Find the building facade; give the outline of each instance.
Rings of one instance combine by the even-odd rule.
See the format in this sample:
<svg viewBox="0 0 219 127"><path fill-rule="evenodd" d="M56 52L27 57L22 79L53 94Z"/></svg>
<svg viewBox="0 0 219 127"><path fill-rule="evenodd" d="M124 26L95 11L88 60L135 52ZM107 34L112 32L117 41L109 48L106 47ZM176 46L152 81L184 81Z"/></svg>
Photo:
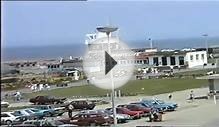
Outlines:
<svg viewBox="0 0 219 127"><path fill-rule="evenodd" d="M139 52L135 53L135 63L136 65L140 65L156 67L166 67L181 68L185 67L192 68L199 67L203 67L204 64L207 64L207 55L206 51L182 51L177 50L173 51L166 51L148 52Z"/></svg>
<svg viewBox="0 0 219 127"><path fill-rule="evenodd" d="M206 66L208 62L207 59L207 52L205 51L194 51L192 52L187 52L186 55L185 59L187 63L189 68L204 67L205 64Z"/></svg>

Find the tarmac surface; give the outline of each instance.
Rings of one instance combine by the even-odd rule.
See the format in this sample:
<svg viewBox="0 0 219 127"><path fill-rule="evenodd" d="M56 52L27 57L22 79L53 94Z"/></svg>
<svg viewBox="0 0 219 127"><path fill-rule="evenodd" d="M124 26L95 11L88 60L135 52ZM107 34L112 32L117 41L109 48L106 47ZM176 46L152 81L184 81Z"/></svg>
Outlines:
<svg viewBox="0 0 219 127"><path fill-rule="evenodd" d="M143 126L147 126L178 127L219 127L219 100L217 100L217 104L214 103L213 99L203 99L195 100L192 102L186 100L189 96L191 90L185 90L183 91L179 91L171 93L174 97L170 100L168 99L168 95L169 93L157 95L155 96L139 96L127 97L117 98L115 103L117 104L115 105L121 104L125 104L138 101L143 98L150 98L148 99L155 98L164 100L167 102L174 102L178 104L180 106L175 110L177 111L168 112L163 115L163 121L161 122L148 122L148 118L144 117L138 120L131 120L128 122L123 124L119 124L116 126L121 127L126 127ZM197 89L192 89L194 92L195 96L202 96L207 94L208 90L208 88L201 88ZM104 109L108 107L111 107L111 104L107 104L103 105L99 105L94 108L96 109ZM66 118L67 117L67 113L62 116L62 117ZM78 112L74 112L75 115Z"/></svg>
<svg viewBox="0 0 219 127"><path fill-rule="evenodd" d="M195 100L192 102L186 100L189 96L191 89L190 90L178 91L171 93L173 97L170 101L168 98L169 93L152 96L138 96L126 97L116 98L115 100L115 104L117 105L121 104L125 104L138 101L144 98L148 98L149 99L154 98L161 99L167 102L173 102L178 103L179 107L175 110L177 111L169 112L163 114L163 121L161 122L148 122L148 118L144 117L138 120L131 120L128 122L123 124L119 124L116 126L120 127L124 127L145 126L155 126L176 127L208 127L219 127L219 100L217 100L217 104L214 103L213 99L203 99ZM208 89L209 88L201 88L197 89L192 89L194 92L195 96L202 96L207 95ZM30 105L30 103L28 102L24 102L20 103L12 103L11 106L14 107L19 106ZM104 109L112 106L110 105L112 104L106 104L104 105L98 105L94 108L97 109ZM59 118L68 118L67 113L66 113ZM109 101L110 101L110 98L101 98ZM69 102L73 99L68 99ZM78 113L74 112L73 115Z"/></svg>

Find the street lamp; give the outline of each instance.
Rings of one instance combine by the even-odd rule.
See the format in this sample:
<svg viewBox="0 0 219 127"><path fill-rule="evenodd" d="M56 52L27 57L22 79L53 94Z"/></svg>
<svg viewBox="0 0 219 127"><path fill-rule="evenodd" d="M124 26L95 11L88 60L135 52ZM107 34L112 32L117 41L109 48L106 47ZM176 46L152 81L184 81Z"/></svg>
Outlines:
<svg viewBox="0 0 219 127"><path fill-rule="evenodd" d="M108 51L110 55L111 52L109 38L110 33L111 33L117 30L119 28L115 27L110 27L106 26L108 27L97 27L96 29L100 32L106 33L108 40ZM113 113L114 125L118 124L117 123L116 114L115 103L114 99L115 95L114 85L113 74L111 70L110 72L110 76L112 88L112 105ZM109 63L111 63L111 59L108 60L110 60Z"/></svg>
<svg viewBox="0 0 219 127"><path fill-rule="evenodd" d="M148 40L150 41L150 47L152 50L153 46L153 41L150 37Z"/></svg>
<svg viewBox="0 0 219 127"><path fill-rule="evenodd" d="M205 44L207 55L208 53L208 44L207 40L208 38L208 34L204 34L201 36L205 37Z"/></svg>

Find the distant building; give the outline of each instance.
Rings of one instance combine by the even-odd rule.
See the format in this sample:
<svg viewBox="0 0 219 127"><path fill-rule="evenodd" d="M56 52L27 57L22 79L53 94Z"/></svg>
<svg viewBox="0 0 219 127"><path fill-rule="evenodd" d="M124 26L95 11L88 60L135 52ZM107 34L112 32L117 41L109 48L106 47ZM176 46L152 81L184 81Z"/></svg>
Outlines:
<svg viewBox="0 0 219 127"><path fill-rule="evenodd" d="M180 67L183 68L187 67L190 68L199 67L203 67L205 63L206 65L207 63L207 55L206 51L200 50L202 51L196 50L190 51L172 50L165 51L167 50L163 51L151 52L136 52L135 55L135 64L138 65L142 65L154 67L168 67L172 66L176 68Z"/></svg>
<svg viewBox="0 0 219 127"><path fill-rule="evenodd" d="M83 62L81 58L73 58L71 59L63 59L60 61L60 65L61 65L63 69L71 69L78 68L76 69L82 70L82 65L83 67L82 63L83 65L82 61Z"/></svg>
<svg viewBox="0 0 219 127"><path fill-rule="evenodd" d="M104 33L100 32L97 32L93 34L86 34L85 38L86 36L85 40L85 44L88 45L93 44L91 43L97 39L106 37L108 36ZM111 33L109 36L111 37Z"/></svg>
<svg viewBox="0 0 219 127"><path fill-rule="evenodd" d="M34 67L38 64L37 63L36 61L29 62L31 61L27 61L25 62L13 62L9 63L9 66L12 66L18 68L29 68Z"/></svg>
<svg viewBox="0 0 219 127"><path fill-rule="evenodd" d="M207 52L205 51L193 51L191 52L187 52L186 55L186 59L185 59L187 63L189 68L200 67L204 67L205 64L206 66L208 62L207 59Z"/></svg>
<svg viewBox="0 0 219 127"><path fill-rule="evenodd" d="M215 64L218 69L219 67L219 46L213 46L208 49L209 55L209 63Z"/></svg>

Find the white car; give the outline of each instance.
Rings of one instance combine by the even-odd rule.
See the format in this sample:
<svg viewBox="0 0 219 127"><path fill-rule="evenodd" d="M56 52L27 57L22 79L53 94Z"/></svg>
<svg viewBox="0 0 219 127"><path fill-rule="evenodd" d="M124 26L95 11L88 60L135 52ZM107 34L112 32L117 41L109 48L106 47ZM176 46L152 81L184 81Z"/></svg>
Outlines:
<svg viewBox="0 0 219 127"><path fill-rule="evenodd" d="M117 122L119 123L123 123L128 122L126 121L131 119L130 115L124 114L116 114ZM113 117L113 113L112 115L109 116Z"/></svg>
<svg viewBox="0 0 219 127"><path fill-rule="evenodd" d="M32 120L24 121L22 125L21 123L21 126L29 125L34 126L50 126L65 127L70 127L75 126L77 125L69 124L65 124L60 121L56 120L49 120L46 119L42 120Z"/></svg>
<svg viewBox="0 0 219 127"><path fill-rule="evenodd" d="M26 116L27 118L32 119L38 118L39 117L35 116L35 112L30 109L20 109L22 110L17 110L13 112L16 114Z"/></svg>
<svg viewBox="0 0 219 127"><path fill-rule="evenodd" d="M9 103L5 101L1 101L1 106L2 108L6 108L9 107Z"/></svg>
<svg viewBox="0 0 219 127"><path fill-rule="evenodd" d="M1 124L5 124L10 125L14 124L23 123L21 122L27 119L23 116L18 114L16 114L13 112L1 112Z"/></svg>

